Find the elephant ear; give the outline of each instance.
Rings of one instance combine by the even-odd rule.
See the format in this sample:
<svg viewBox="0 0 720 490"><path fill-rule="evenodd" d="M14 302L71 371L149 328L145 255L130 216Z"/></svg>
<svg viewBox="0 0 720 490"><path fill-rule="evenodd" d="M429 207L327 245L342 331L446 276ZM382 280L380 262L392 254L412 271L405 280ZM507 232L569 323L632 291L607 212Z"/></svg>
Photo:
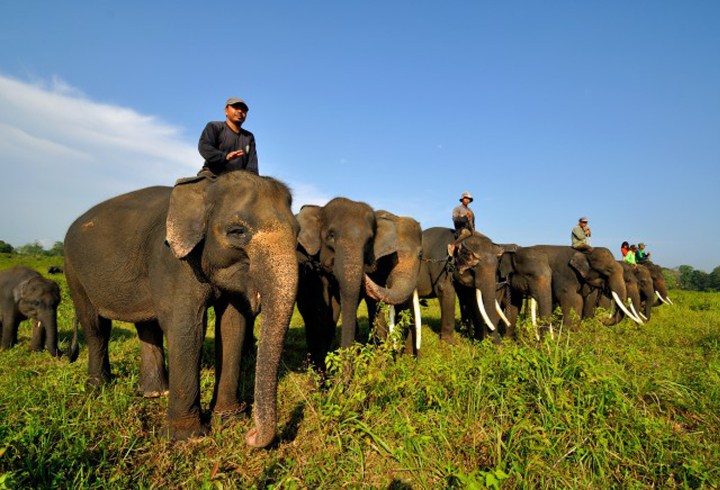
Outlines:
<svg viewBox="0 0 720 490"><path fill-rule="evenodd" d="M374 242L374 249L373 251L376 261L382 257L389 255L397 251L398 245L397 216L387 211L376 211L375 215L377 227Z"/></svg>
<svg viewBox="0 0 720 490"><path fill-rule="evenodd" d="M166 240L176 257L181 259L186 257L205 236L207 224L207 210L205 199L208 187L215 179L202 176L178 179L171 194L166 223Z"/></svg>
<svg viewBox="0 0 720 490"><path fill-rule="evenodd" d="M310 256L314 256L319 252L321 244L321 239L320 235L321 229L321 207L314 205L304 205L300 210L297 216L297 220L300 226L300 231L298 235L298 242Z"/></svg>
<svg viewBox="0 0 720 490"><path fill-rule="evenodd" d="M498 267L498 273L502 279L508 278L515 268L515 251L505 251L500 257Z"/></svg>
<svg viewBox="0 0 720 490"><path fill-rule="evenodd" d="M26 289L32 278L28 278L20 283L12 290L13 294L13 298L16 303L23 299L24 294Z"/></svg>
<svg viewBox="0 0 720 490"><path fill-rule="evenodd" d="M579 252L574 253L569 262L569 265L574 269L584 278L588 276L591 270L590 265L588 258L586 254Z"/></svg>

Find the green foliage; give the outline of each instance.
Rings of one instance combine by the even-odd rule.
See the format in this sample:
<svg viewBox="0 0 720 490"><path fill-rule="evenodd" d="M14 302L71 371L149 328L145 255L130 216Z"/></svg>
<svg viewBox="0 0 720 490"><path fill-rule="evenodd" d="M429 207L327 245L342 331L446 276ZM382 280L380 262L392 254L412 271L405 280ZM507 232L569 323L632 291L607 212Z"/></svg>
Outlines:
<svg viewBox="0 0 720 490"><path fill-rule="evenodd" d="M685 265L679 266L679 274L678 287L686 290L699 291L720 291L720 267L716 267L713 272L709 274L702 271L693 269L691 266Z"/></svg>
<svg viewBox="0 0 720 490"><path fill-rule="evenodd" d="M423 343L419 360L398 351L410 319L404 316L392 338L380 344L357 344L329 355L324 375L308 369L302 319L294 314L281 364L277 442L268 450L249 450L244 437L254 424L249 417L213 422L213 433L206 438L172 444L161 436L168 398L148 400L138 394L139 344L132 325L115 322L110 343L110 357L115 381L96 391L86 387L87 351L83 342L79 361L73 364L28 351L30 326L21 325L18 345L0 355L0 488L463 488L714 488L720 480L720 294L676 290L671 294L675 305L656 307L649 323L640 327L627 320L608 328L596 320L584 321L576 331L559 330L537 342L534 328L523 318L518 339L496 344L463 339L454 347L438 340L439 308L433 299L423 310ZM209 406L214 380L214 343L212 323L203 350L201 381L203 407ZM60 347L66 350L71 336L73 311L64 277L57 275L64 296L59 311ZM49 265L63 265L58 257L0 256L0 269L22 259L42 272ZM253 366L244 366L240 392L251 402ZM366 325L364 309L360 309L361 325Z"/></svg>
<svg viewBox="0 0 720 490"><path fill-rule="evenodd" d="M11 244L8 243L4 241L0 240L0 253L7 254L11 254L15 251Z"/></svg>
<svg viewBox="0 0 720 490"><path fill-rule="evenodd" d="M62 257L64 254L64 244L60 241L56 241L50 249L46 250L40 242L36 241L31 244L27 244L14 248L9 244L1 240L0 241L0 253L5 254L13 254L32 256L39 256Z"/></svg>

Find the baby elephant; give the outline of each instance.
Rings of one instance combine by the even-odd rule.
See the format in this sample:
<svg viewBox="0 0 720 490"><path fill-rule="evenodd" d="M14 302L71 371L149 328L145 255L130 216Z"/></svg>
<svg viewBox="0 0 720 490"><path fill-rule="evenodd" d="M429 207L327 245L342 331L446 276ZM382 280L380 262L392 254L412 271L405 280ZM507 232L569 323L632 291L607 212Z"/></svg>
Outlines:
<svg viewBox="0 0 720 490"><path fill-rule="evenodd" d="M57 308L61 299L59 286L54 281L47 279L33 269L23 266L16 266L8 270L0 271L0 330L2 337L0 345L1 349L8 349L17 343L18 328L21 321L28 319L32 320L33 328L31 346L31 351L41 351L44 345L51 355L60 357L61 353L58 349L57 342Z"/></svg>

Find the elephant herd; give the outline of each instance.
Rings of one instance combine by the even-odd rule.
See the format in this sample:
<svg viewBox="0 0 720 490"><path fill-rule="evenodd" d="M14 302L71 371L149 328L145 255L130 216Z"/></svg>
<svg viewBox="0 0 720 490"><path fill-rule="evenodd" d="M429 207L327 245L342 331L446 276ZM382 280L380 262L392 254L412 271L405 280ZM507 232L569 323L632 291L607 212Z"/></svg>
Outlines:
<svg viewBox="0 0 720 490"><path fill-rule="evenodd" d="M100 385L111 377L108 347L112 320L134 323L140 340L141 390L147 398L168 394L167 435L179 440L208 433L209 428L201 419L200 390L200 363L209 306L215 308L215 385L210 408L217 414L236 414L244 404L238 398L241 357L259 312L263 311L258 341L252 428L245 439L253 447L268 447L276 434L278 373L285 337L295 305L303 318L310 361L321 370L334 341L338 320L342 317L340 347L347 347L356 340L358 303L366 301L370 322L374 322L380 301L391 306L391 312L404 308L414 311L415 323L407 344L416 355L420 348L420 298L438 298L441 311L440 339L455 344L455 307L459 302L461 315L476 338L511 336L525 299L540 322L550 322L554 306L560 306L566 323L574 316L590 317L598 306L618 306L608 323L617 322L626 316L640 323L650 318L650 307L658 301L669 302L659 266L629 268L616 261L608 249L597 247L587 254L564 246L541 245L530 247L496 243L479 233L457 239L452 229L439 227L422 230L417 220L374 209L364 203L338 197L321 206L305 206L294 216L290 191L282 182L243 171L234 171L215 177L200 176L178 180L174 187L151 187L115 197L90 209L71 225L64 240L66 280L87 345L89 384ZM16 340L19 320L33 317L41 302L56 310L59 299L57 285L37 274L0 272L2 347L10 347ZM57 327L55 313L37 318L45 330L33 334L33 349L47 347L52 354L57 354ZM46 299L25 299L44 281Z"/></svg>

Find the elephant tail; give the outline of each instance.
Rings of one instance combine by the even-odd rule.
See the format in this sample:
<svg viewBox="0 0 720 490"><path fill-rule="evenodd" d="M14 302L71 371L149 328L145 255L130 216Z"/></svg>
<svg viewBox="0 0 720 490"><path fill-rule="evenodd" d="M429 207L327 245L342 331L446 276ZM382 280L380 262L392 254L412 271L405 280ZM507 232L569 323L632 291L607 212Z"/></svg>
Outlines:
<svg viewBox="0 0 720 490"><path fill-rule="evenodd" d="M69 359L69 362L72 363L77 360L79 353L79 344L78 340L79 330L79 321L77 317L74 317L73 326L74 324L74 330L73 335L70 346L66 354Z"/></svg>

